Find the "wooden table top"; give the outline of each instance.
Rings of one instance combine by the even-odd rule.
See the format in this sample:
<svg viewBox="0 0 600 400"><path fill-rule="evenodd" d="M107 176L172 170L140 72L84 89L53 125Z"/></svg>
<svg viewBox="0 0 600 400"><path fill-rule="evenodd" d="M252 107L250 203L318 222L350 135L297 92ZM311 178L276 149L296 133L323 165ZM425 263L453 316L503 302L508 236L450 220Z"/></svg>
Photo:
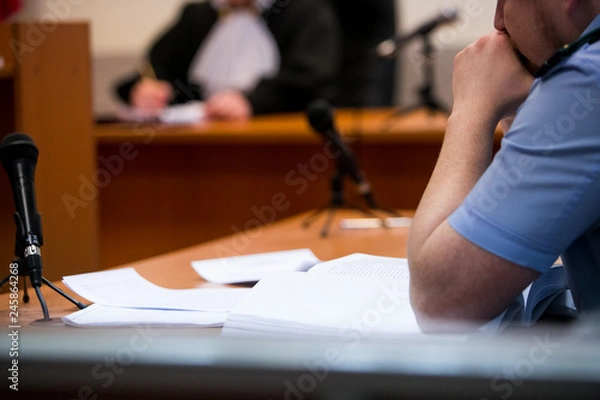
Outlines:
<svg viewBox="0 0 600 400"><path fill-rule="evenodd" d="M405 257L405 246L409 227L354 229L343 229L340 225L342 219L366 218L364 214L357 210L336 210L328 237L321 237L320 232L324 225L326 214L319 215L308 228L302 226L309 213L276 222L269 226L260 227L252 231L244 232L162 255L116 267L132 267L145 278L159 286L176 289L220 286L208 283L198 276L191 266L191 261L248 254L304 248L310 248L320 260L324 261L357 252L361 252L385 256ZM74 305L50 289L47 285L42 285L42 293L48 305L50 316L55 324L61 325L59 318L78 310ZM20 290L18 310L18 322L25 330L30 325L41 325L32 322L42 318L41 306L34 292L30 289L31 302L25 304ZM9 326L9 295L5 284L0 300L0 325ZM86 300L76 296L72 297L88 305ZM59 288L66 289L62 282L55 282ZM382 217L388 217L388 213L376 212ZM411 212L401 213L410 216ZM19 277L21 284L24 277ZM66 293L72 294L67 288Z"/></svg>
<svg viewBox="0 0 600 400"><path fill-rule="evenodd" d="M58 318L77 309L44 287L53 321L40 323L33 322L42 315L36 300L19 306L18 342L8 334L0 342L2 348L19 345L19 371L24 378L19 390L26 393L47 389L49 399L67 393L72 399L79 393L105 395L114 398L131 398L133 392L139 398L190 398L202 392L202 398L274 398L289 397L287 382L297 382L334 349L344 362L327 364L327 378L319 382L318 398L346 398L357 392L392 398L404 393L406 398L477 398L490 392L490 383L526 368L518 399L563 399L574 394L577 399L596 399L600 387L598 358L600 347L594 326L584 326L571 330L534 329L494 338L483 338L464 341L435 335L375 341L363 339L361 343L327 339L289 338L283 339L222 337L218 328L181 329L165 327L141 328L80 329L65 326ZM329 236L323 239L319 234L324 222L324 215L307 229L302 227L306 214L277 222L273 225L127 265L134 268L146 278L162 286L175 288L200 287L208 285L191 268L190 261L200 259L308 247L323 261L355 252L404 257L408 227L351 230L339 228L341 218L364 217L353 211L336 212ZM117 365L126 374L116 376L112 385L91 372L106 371L115 358L122 363ZM0 296L1 322L7 328L8 294ZM10 362L7 351L1 361Z"/></svg>
<svg viewBox="0 0 600 400"><path fill-rule="evenodd" d="M118 143L124 141L150 143L226 143L249 144L258 143L262 144L301 143L315 143L319 141L318 135L313 134L304 113L259 116L244 122L221 122L217 121L205 122L193 125L171 125L156 123L100 123L95 125L95 137L99 144ZM393 109L343 109L335 113L337 127L341 134L349 139L358 139L368 142L380 143L441 142L445 130L447 115L440 113L432 114L422 109L405 114L399 114Z"/></svg>

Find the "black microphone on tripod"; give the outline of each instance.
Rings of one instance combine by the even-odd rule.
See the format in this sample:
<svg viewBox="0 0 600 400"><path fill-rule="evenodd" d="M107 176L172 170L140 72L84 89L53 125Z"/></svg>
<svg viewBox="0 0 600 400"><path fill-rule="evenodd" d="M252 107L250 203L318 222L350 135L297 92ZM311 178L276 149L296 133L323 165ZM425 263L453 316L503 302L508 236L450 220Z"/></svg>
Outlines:
<svg viewBox="0 0 600 400"><path fill-rule="evenodd" d="M333 150L338 167L338 172L342 175L349 175L355 183L359 194L362 195L370 208L377 208L371 191L371 187L364 173L359 166L356 158L352 150L344 141L335 127L333 113L333 107L325 100L319 99L312 102L307 109L307 115L309 123L313 130L325 138Z"/></svg>
<svg viewBox="0 0 600 400"><path fill-rule="evenodd" d="M35 178L35 170L39 152L32 139L24 133L13 133L4 137L0 143L0 161L7 172L11 183L16 210L14 217L17 229L16 233L15 254L26 262L32 286L40 287L43 281L42 272L41 246L43 245L43 240L41 222L41 217L37 210L34 182Z"/></svg>
<svg viewBox="0 0 600 400"><path fill-rule="evenodd" d="M391 38L382 42L377 46L376 51L379 56L385 58L395 57L399 49L414 38L421 36L429 35L432 31L445 24L452 23L458 19L459 11L454 7L448 7L443 9L440 13L431 19L425 22L409 33L401 36Z"/></svg>
<svg viewBox="0 0 600 400"><path fill-rule="evenodd" d="M16 226L15 254L20 276L24 276L28 274L32 285L40 302L42 309L44 321L50 321L49 311L41 289L42 284L45 284L82 310L86 306L70 296L42 276L42 266L41 247L43 243L41 217L37 210L35 191L35 172L39 151L31 138L23 133L13 133L4 137L0 143L0 161L7 172L12 188L16 211L14 215ZM23 285L24 293L24 301L28 302L27 286L25 281ZM10 280L10 275L0 282L0 287Z"/></svg>

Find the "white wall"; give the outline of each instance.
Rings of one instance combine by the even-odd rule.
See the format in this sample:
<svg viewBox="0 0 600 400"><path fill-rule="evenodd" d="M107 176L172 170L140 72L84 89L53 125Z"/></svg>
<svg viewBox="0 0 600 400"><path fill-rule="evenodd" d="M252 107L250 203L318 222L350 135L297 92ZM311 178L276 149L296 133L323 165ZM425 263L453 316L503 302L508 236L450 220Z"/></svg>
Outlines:
<svg viewBox="0 0 600 400"><path fill-rule="evenodd" d="M18 14L18 19L41 19L50 18L62 20L86 20L91 23L92 51L94 56L99 56L121 54L141 54L151 40L170 20L176 16L180 6L187 0L24 0L24 10Z"/></svg>
<svg viewBox="0 0 600 400"><path fill-rule="evenodd" d="M108 71L110 65L116 65L127 70L127 63L131 64L131 60L141 57L154 37L176 16L181 5L188 0L24 0L24 10L16 18L20 20L32 19L87 20L91 24L91 45L95 68L94 77L95 108L103 112L115 106L108 87L119 71ZM408 32L428 19L436 15L446 6L453 5L461 10L461 19L456 23L437 30L434 36L434 43L438 52L436 59L436 86L441 97L447 102L451 102L451 92L449 86L452 57L463 47L491 29L495 2L488 0L398 0L399 28L400 32ZM415 98L414 92L420 81L420 72L419 43L413 43L405 49L399 61L402 76L398 88L398 102L407 104L413 102Z"/></svg>

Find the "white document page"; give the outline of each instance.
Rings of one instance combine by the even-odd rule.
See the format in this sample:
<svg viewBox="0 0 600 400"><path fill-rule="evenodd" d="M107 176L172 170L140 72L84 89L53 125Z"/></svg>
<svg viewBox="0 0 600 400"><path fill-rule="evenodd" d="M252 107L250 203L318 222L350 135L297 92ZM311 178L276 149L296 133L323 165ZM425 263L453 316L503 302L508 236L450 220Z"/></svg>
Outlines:
<svg viewBox="0 0 600 400"><path fill-rule="evenodd" d="M195 271L204 279L209 282L224 284L240 283L245 282L256 282L273 272L290 271L305 271L315 264L319 262L319 260L310 249L297 249L295 250L281 251L204 260L194 261L191 264Z"/></svg>
<svg viewBox="0 0 600 400"><path fill-rule="evenodd" d="M163 327L175 326L180 327L218 327L222 326L226 317L227 313L221 313L197 311L179 310L162 310L116 307L97 304L92 304L84 309L63 317L62 320L65 324L78 327L123 327L156 325Z"/></svg>
<svg viewBox="0 0 600 400"><path fill-rule="evenodd" d="M173 124L191 124L198 123L205 119L204 102L196 101L191 101L186 103L170 106L164 109L160 115L159 120L164 123Z"/></svg>
<svg viewBox="0 0 600 400"><path fill-rule="evenodd" d="M205 120L205 112L203 102L197 101L191 101L186 103L174 105L157 110L146 110L128 106L121 107L116 111L116 116L120 121L135 122L161 122L167 124L196 124Z"/></svg>
<svg viewBox="0 0 600 400"><path fill-rule="evenodd" d="M132 268L119 269L75 275L63 277L63 282L76 293L94 303L111 306L142 308L228 312L247 294L250 289L242 288L208 289L203 288L197 289L168 289L153 284L142 277Z"/></svg>
<svg viewBox="0 0 600 400"><path fill-rule="evenodd" d="M233 309L225 322L223 334L227 335L234 332L281 333L294 335L317 334L337 337L366 336L392 336L399 333L413 333L420 332L414 313L409 303L407 286L401 280L375 277L361 277L344 275L318 274L295 272L286 272L278 274L273 274L257 283L248 296Z"/></svg>
<svg viewBox="0 0 600 400"><path fill-rule="evenodd" d="M406 258L401 258L377 256L361 253L356 253L319 264L310 269L310 273L318 273L338 275L367 276L404 280L408 282L409 278L409 273L408 262Z"/></svg>

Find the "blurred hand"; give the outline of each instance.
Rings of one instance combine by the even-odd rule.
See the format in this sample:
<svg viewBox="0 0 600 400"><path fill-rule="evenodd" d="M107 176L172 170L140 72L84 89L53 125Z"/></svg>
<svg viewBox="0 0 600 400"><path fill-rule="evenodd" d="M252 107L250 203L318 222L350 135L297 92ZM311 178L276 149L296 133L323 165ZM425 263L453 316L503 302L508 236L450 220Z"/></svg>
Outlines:
<svg viewBox="0 0 600 400"><path fill-rule="evenodd" d="M242 121L250 119L253 113L250 103L247 99L241 92L233 90L216 93L205 101L205 110L207 118L221 120L233 120Z"/></svg>
<svg viewBox="0 0 600 400"><path fill-rule="evenodd" d="M151 111L159 110L167 106L170 102L173 96L173 88L167 81L161 81L149 78L144 78L133 87L130 97L130 102L132 106L142 110Z"/></svg>
<svg viewBox="0 0 600 400"><path fill-rule="evenodd" d="M469 46L457 55L454 62L453 83L454 106L453 112L464 113L475 118L484 118L495 124L501 120L515 115L518 107L527 98L534 77L527 70L519 59L518 55L508 35L502 32L494 31Z"/></svg>

